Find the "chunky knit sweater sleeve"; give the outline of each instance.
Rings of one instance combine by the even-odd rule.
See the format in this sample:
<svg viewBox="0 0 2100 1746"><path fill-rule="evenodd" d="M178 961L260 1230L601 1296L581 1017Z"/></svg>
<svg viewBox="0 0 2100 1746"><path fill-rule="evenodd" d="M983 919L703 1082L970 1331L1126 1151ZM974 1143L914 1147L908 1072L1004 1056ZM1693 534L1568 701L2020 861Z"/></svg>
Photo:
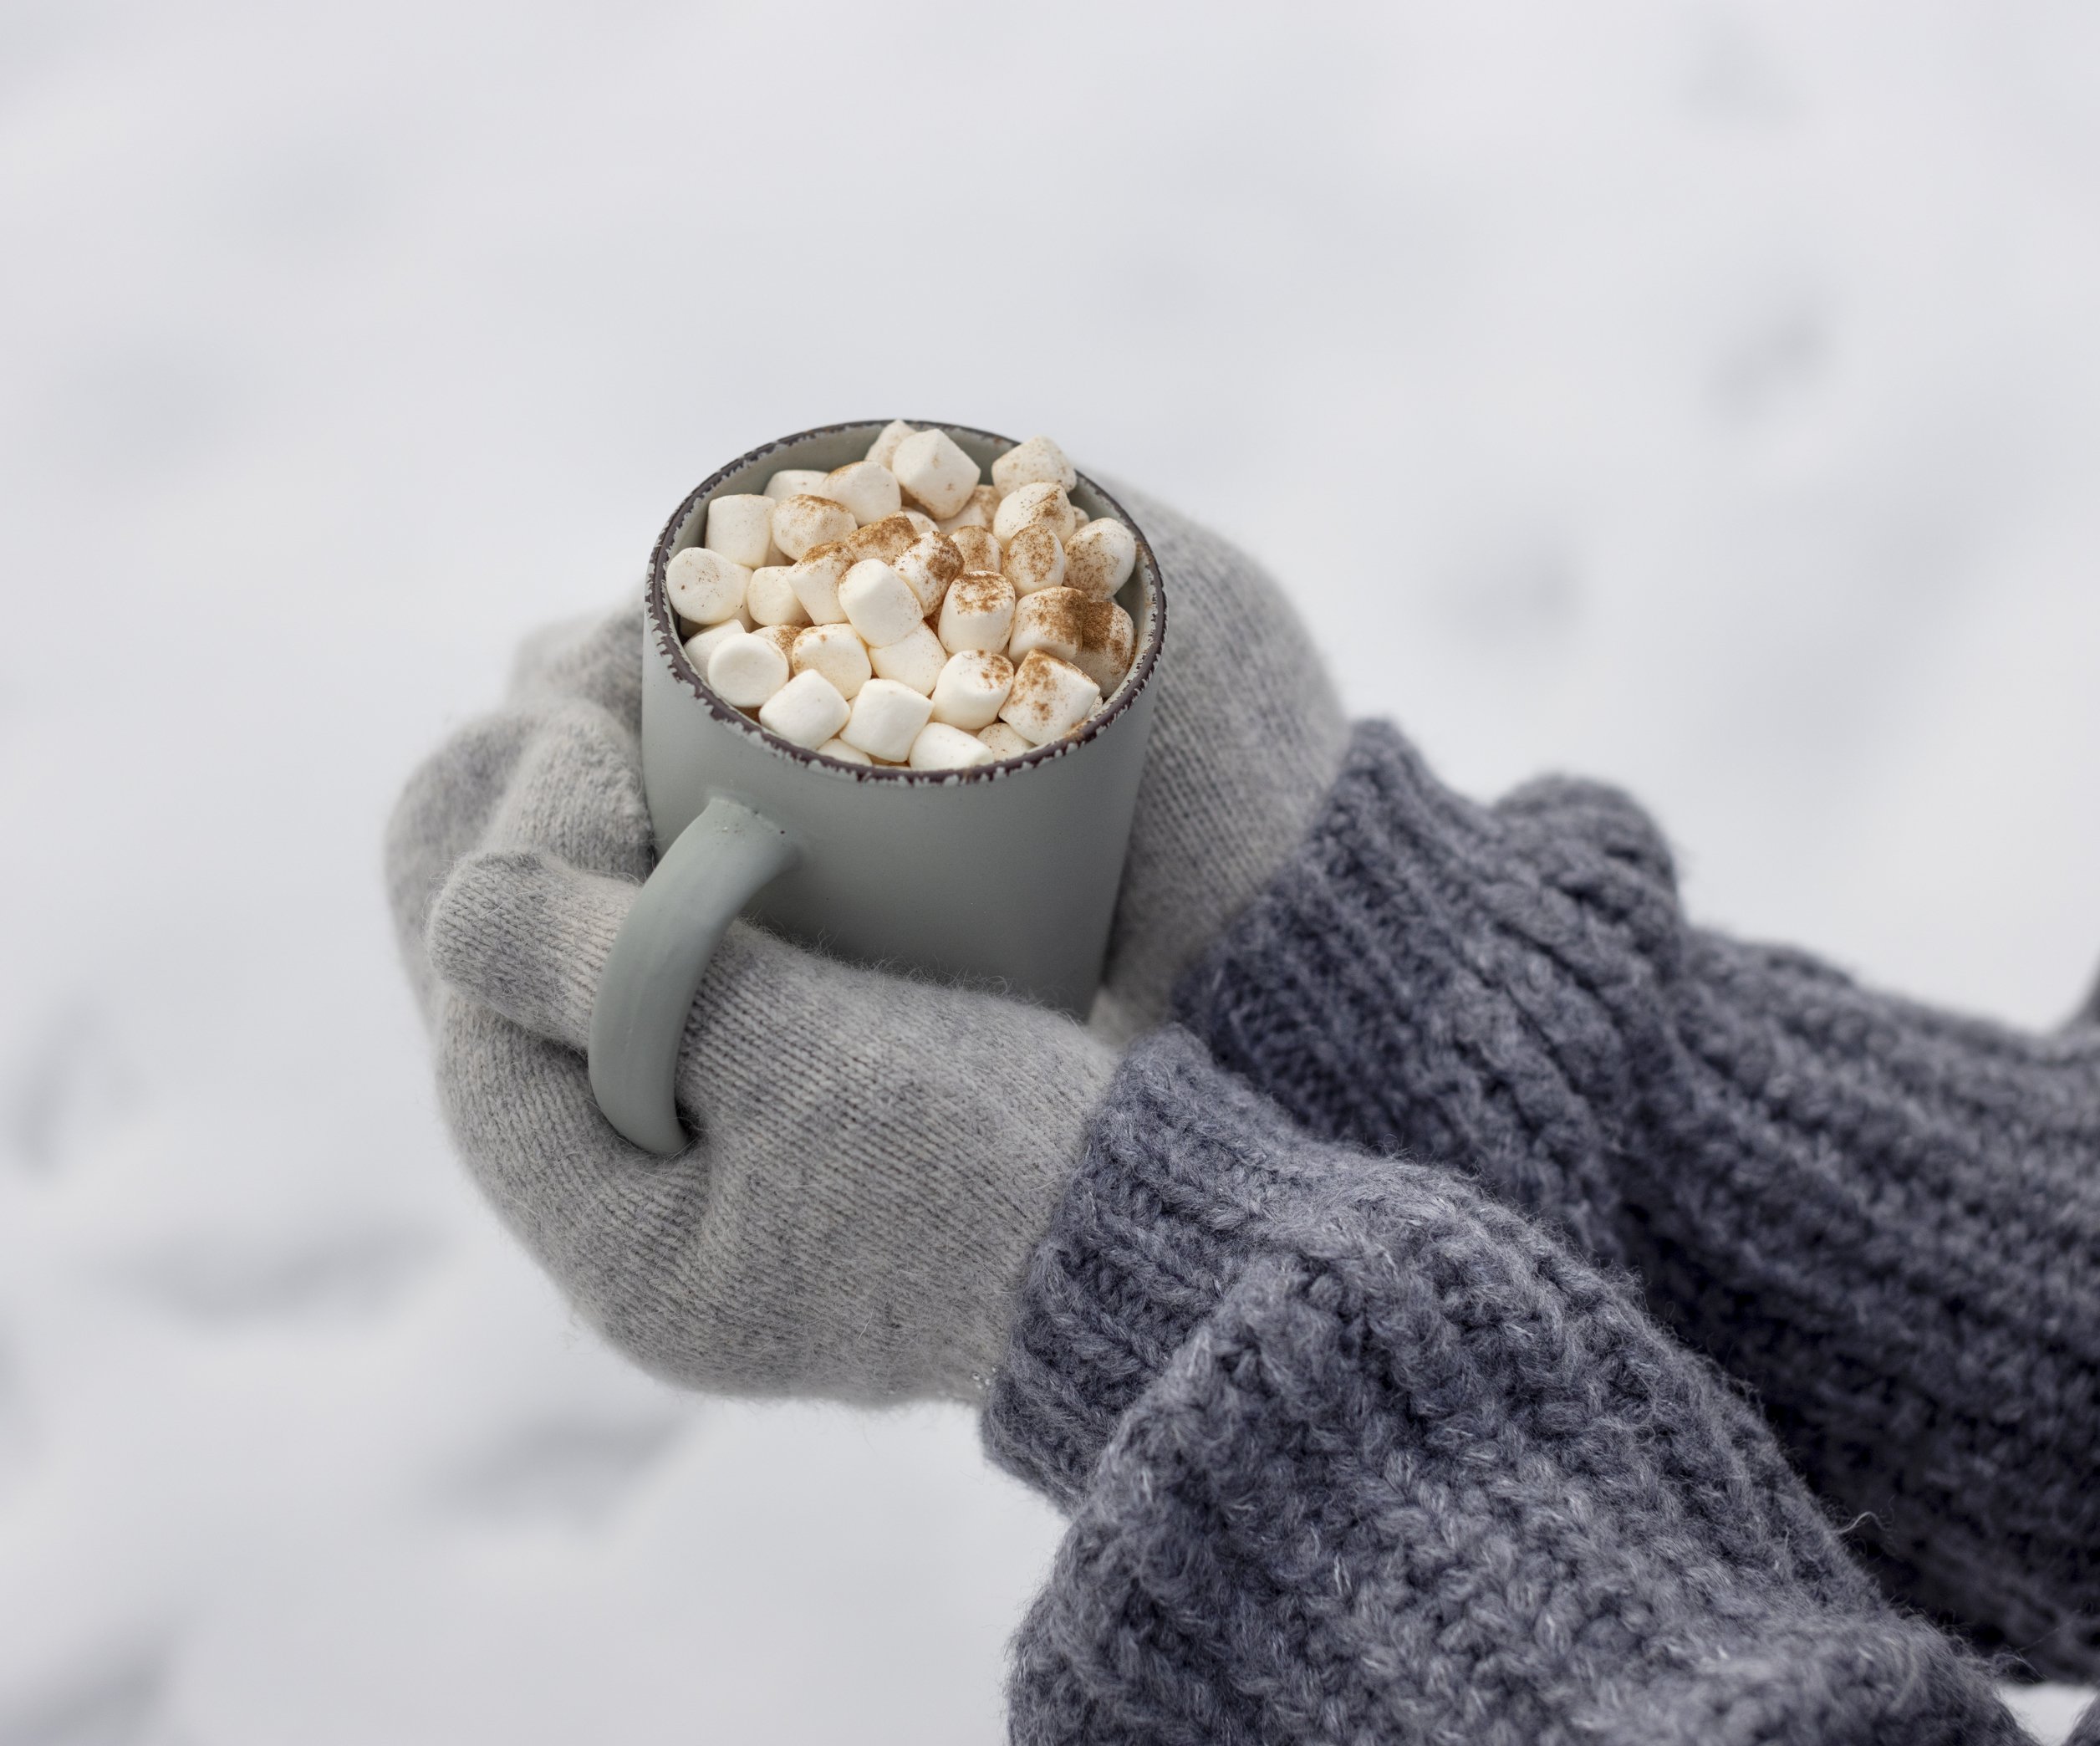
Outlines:
<svg viewBox="0 0 2100 1746"><path fill-rule="evenodd" d="M1315 1134L1466 1174L1495 1197L1547 1219L1591 1257L1633 1269L1657 1318L1754 1389L1789 1456L1872 1558L1890 1591L2057 1677L2091 1682L2100 1666L2100 1028L2089 1015L2057 1034L2026 1034L1870 992L1801 953L1746 944L1690 927L1679 906L1669 853L1646 816L1614 789L1552 779L1484 807L1448 791L1390 728L1365 726L1306 845L1182 986L1179 1013L1220 1061Z"/></svg>
<svg viewBox="0 0 2100 1746"><path fill-rule="evenodd" d="M984 1423L994 1456L1056 1498L1073 1515L1051 1579L1017 1638L1011 1696L1013 1737L1032 1746L1250 1746L1257 1742L1466 1741L1470 1746L2010 1743L2023 1738L1967 1653L1920 1621L1902 1618L1852 1562L1756 1415L1711 1369L1650 1322L1619 1280L1442 1168L1393 1162L1304 1136L1271 1104L1221 1074L1192 1038L1170 1029L1129 1056L1095 1124L1088 1153L1034 1260Z"/></svg>

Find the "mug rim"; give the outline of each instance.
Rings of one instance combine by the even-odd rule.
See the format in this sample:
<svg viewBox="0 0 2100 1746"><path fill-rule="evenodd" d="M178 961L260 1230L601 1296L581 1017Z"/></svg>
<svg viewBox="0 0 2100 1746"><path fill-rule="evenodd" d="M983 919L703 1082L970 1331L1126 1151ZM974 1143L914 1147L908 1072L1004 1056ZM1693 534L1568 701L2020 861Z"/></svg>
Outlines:
<svg viewBox="0 0 2100 1746"><path fill-rule="evenodd" d="M829 757L779 736L721 699L688 660L669 603L666 575L672 540L695 509L733 474L792 445L861 429L879 430L891 420L861 420L814 427L773 439L726 463L687 493L666 522L652 549L645 602L650 631L673 673L716 719L758 741L765 748L808 765L863 782L900 781L922 785L945 785L999 779L1077 751L1119 717L1141 695L1151 677L1163 646L1167 607L1160 569L1146 536L1113 495L1082 472L1078 476L1131 531L1137 546L1137 564L1149 585L1151 607L1148 635L1110 702L1077 730L1028 752L966 769L915 770L903 766L864 766ZM907 421L915 430L935 428L1013 447L1018 442L998 433L946 421Z"/></svg>

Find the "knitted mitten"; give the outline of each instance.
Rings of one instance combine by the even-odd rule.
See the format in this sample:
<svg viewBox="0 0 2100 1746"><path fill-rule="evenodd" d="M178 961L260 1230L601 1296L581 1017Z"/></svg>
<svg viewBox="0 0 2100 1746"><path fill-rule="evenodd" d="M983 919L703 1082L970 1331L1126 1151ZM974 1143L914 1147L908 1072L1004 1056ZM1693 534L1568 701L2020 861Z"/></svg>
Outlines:
<svg viewBox="0 0 2100 1746"><path fill-rule="evenodd" d="M1350 733L1332 682L1288 600L1267 572L1223 540L1146 496L1119 484L1113 488L1147 534L1165 583L1168 633L1154 682L1160 689L1097 1010L1096 1027L1124 1041L1165 1019L1175 981L1228 922L1253 900L1301 840L1345 758Z"/></svg>
<svg viewBox="0 0 2100 1746"><path fill-rule="evenodd" d="M1157 1018L1173 979L1297 843L1344 752L1347 730L1332 690L1287 605L1262 572L1163 508L1132 498L1164 572L1174 636L1159 671L1153 733L1106 969L1104 1034L1012 1001L840 963L740 924L729 930L711 964L685 1038L678 1090L696 1139L677 1159L657 1161L619 1138L594 1107L583 1052L601 967L655 854L637 747L643 643L640 608L543 635L522 655L508 707L464 729L426 763L397 807L388 840L388 881L403 954L436 1041L440 1097L461 1153L498 1209L589 1323L652 1372L696 1386L878 1401L930 1394L974 1399L998 1357L1022 1265L1080 1154L1085 1122L1114 1066L1109 1036Z"/></svg>
<svg viewBox="0 0 2100 1746"><path fill-rule="evenodd" d="M395 812L389 865L403 949L435 1037L440 1098L461 1153L497 1209L589 1323L648 1371L685 1385L742 1393L812 1393L864 1401L932 1394L974 1398L1003 1346L1010 1301L1031 1245L1079 1156L1085 1117L1114 1067L1110 1049L1071 1020L1011 1001L848 966L739 924L723 938L686 1033L678 1089L696 1137L680 1156L660 1161L623 1141L596 1109L583 1050L599 971L654 855L635 747L642 630L639 610L543 640L527 654L511 707L465 730L424 766Z"/></svg>
<svg viewBox="0 0 2100 1746"><path fill-rule="evenodd" d="M994 1453L1073 1511L1070 1533L1017 1641L1011 1693L1016 1740L1105 1746L1431 1739L1486 1746L1757 1743L1756 1746L1967 1746L2023 1738L1980 1671L1948 1638L1895 1615L1843 1550L1753 1410L1643 1315L1627 1292L1529 1219L1476 1194L1450 1173L1310 1140L1170 1029L1131 1052L1096 1124L1090 1153L1035 1261L984 1422Z"/></svg>
<svg viewBox="0 0 2100 1746"><path fill-rule="evenodd" d="M1367 726L1302 849L1185 983L1180 1011L1219 1059L1318 1134L1476 1173L1490 1192L1551 1220L1591 1255L1635 1268L1655 1314L1756 1391L1794 1462L1878 1560L1892 1590L2059 1677L2092 1680L2100 1663L2100 1028L2031 1036L1871 993L1800 953L1741 943L1690 927L1679 907L1669 854L1648 819L1618 793L1589 784L1547 780L1485 808L1445 789L1392 729Z"/></svg>

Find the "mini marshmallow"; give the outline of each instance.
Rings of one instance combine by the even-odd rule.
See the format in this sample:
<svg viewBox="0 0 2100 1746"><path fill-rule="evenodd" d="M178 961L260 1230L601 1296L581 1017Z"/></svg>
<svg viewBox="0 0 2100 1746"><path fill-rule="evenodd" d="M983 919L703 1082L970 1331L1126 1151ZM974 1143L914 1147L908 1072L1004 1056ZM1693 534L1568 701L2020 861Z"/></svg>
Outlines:
<svg viewBox="0 0 2100 1746"><path fill-rule="evenodd" d="M714 650L730 637L747 634L747 627L733 617L709 628L688 639L683 646L686 655L696 672L705 676Z"/></svg>
<svg viewBox="0 0 2100 1746"><path fill-rule="evenodd" d="M981 730L993 722L1010 692L1014 667L1002 654L966 650L951 656L942 666L932 692L932 720L967 731Z"/></svg>
<svg viewBox="0 0 2100 1746"><path fill-rule="evenodd" d="M915 592L890 565L879 559L867 559L854 564L839 587L838 598L849 623L872 650L901 640L921 625L923 616Z"/></svg>
<svg viewBox="0 0 2100 1746"><path fill-rule="evenodd" d="M849 624L836 622L814 625L800 632L790 653L790 666L795 673L813 670L822 673L843 697L851 702L873 671L867 647Z"/></svg>
<svg viewBox="0 0 2100 1746"><path fill-rule="evenodd" d="M1031 743L1011 727L1002 722L995 722L979 732L976 738L994 753L995 758L1002 759L1021 755L1034 749Z"/></svg>
<svg viewBox="0 0 2100 1746"><path fill-rule="evenodd" d="M892 562L896 571L911 586L920 602L923 614L930 615L938 609L949 586L965 569L961 551L947 537L936 530L923 536Z"/></svg>
<svg viewBox="0 0 2100 1746"><path fill-rule="evenodd" d="M741 607L731 619L719 621L715 625L701 626L686 620L673 613L680 628L680 635L689 639L707 629L720 629L722 625L733 625L742 630L748 631L757 628L747 607Z"/></svg>
<svg viewBox="0 0 2100 1746"><path fill-rule="evenodd" d="M896 450L904 441L915 433L912 426L900 420L890 421L878 435L867 452L864 458L888 468L891 467Z"/></svg>
<svg viewBox="0 0 2100 1746"><path fill-rule="evenodd" d="M978 766L995 762L995 753L972 734L954 727L931 722L915 736L907 757L910 768L916 769L961 768Z"/></svg>
<svg viewBox="0 0 2100 1746"><path fill-rule="evenodd" d="M1129 667L1134 651L1134 627L1130 615L1114 600L1087 600L1078 612L1080 636L1078 650L1070 659L1107 694L1113 691Z"/></svg>
<svg viewBox="0 0 2100 1746"><path fill-rule="evenodd" d="M802 493L786 498L774 508L772 538L791 560L799 561L821 544L841 540L854 532L857 524L850 509L823 495Z"/></svg>
<svg viewBox="0 0 2100 1746"><path fill-rule="evenodd" d="M682 617L701 625L711 625L736 616L743 605L751 573L748 568L714 552L701 548L687 548L674 554L666 565L666 581L670 603Z"/></svg>
<svg viewBox="0 0 2100 1746"><path fill-rule="evenodd" d="M851 564L874 558L892 564L921 536L919 529L905 513L901 513L882 518L849 533L840 543Z"/></svg>
<svg viewBox="0 0 2100 1746"><path fill-rule="evenodd" d="M1041 590L1022 598L1016 607L1007 654L1018 664L1032 651L1042 651L1068 662L1076 656L1083 637L1085 597L1072 589L1062 587Z"/></svg>
<svg viewBox="0 0 2100 1746"><path fill-rule="evenodd" d="M1050 482L1069 490L1077 484L1077 473L1058 446L1047 436L1033 436L993 461L991 470L993 482L1002 495L1015 492L1026 484Z"/></svg>
<svg viewBox="0 0 2100 1746"><path fill-rule="evenodd" d="M802 560L791 568L789 583L810 620L818 625L844 623L846 615L838 600L838 587L853 563L840 543L830 543L811 549Z"/></svg>
<svg viewBox="0 0 2100 1746"><path fill-rule="evenodd" d="M989 531L995 516L1000 494L993 487L981 483L974 488L961 509L953 515L941 519L938 524L941 531L953 533L964 528L981 528Z"/></svg>
<svg viewBox="0 0 2100 1746"><path fill-rule="evenodd" d="M875 677L866 683L851 706L850 718L838 736L872 758L900 763L908 757L913 741L930 719L930 699L901 683Z"/></svg>
<svg viewBox="0 0 2100 1746"><path fill-rule="evenodd" d="M1005 546L1002 569L1018 597L1044 590L1064 585L1068 561L1062 542L1046 523L1038 521L1022 528Z"/></svg>
<svg viewBox="0 0 2100 1746"><path fill-rule="evenodd" d="M1008 699L999 717L1032 744L1039 747L1080 725L1098 708L1103 697L1098 686L1078 668L1039 649L1029 653L1018 666Z"/></svg>
<svg viewBox="0 0 2100 1746"><path fill-rule="evenodd" d="M774 500L762 495L742 494L716 498L708 507L703 547L748 569L765 564L772 548L772 518L775 507Z"/></svg>
<svg viewBox="0 0 2100 1746"><path fill-rule="evenodd" d="M949 587L942 603L938 625L940 641L952 654L969 650L997 653L1006 649L1017 610L1012 587L1001 575L966 572Z"/></svg>
<svg viewBox="0 0 2100 1746"><path fill-rule="evenodd" d="M758 626L803 626L811 621L793 585L793 566L767 566L753 569L747 588L745 606Z"/></svg>
<svg viewBox="0 0 2100 1746"><path fill-rule="evenodd" d="M1135 563L1136 542L1129 528L1110 516L1088 523L1073 535L1066 548L1065 584L1093 598L1106 600L1115 594L1129 579Z"/></svg>
<svg viewBox="0 0 2100 1746"><path fill-rule="evenodd" d="M871 460L850 462L830 472L820 493L849 509L859 523L863 526L898 513L902 505L899 478L887 467Z"/></svg>
<svg viewBox="0 0 2100 1746"><path fill-rule="evenodd" d="M1057 442L1034 436L981 469L947 432L893 421L873 437L864 457L830 471L783 467L767 478L762 494L731 493L709 505L701 547L673 558L666 580L691 661L717 693L791 740L852 763L944 769L1018 755L1081 726L1130 671L1136 640L1131 616L1113 600L1135 570L1135 534L1112 513L1091 520L1069 500L1078 474Z"/></svg>
<svg viewBox="0 0 2100 1746"><path fill-rule="evenodd" d="M892 461L896 480L915 499L935 518L954 515L964 507L981 477L979 466L942 430L919 431L900 444Z"/></svg>
<svg viewBox="0 0 2100 1746"><path fill-rule="evenodd" d="M954 530L947 535L963 559L965 569L998 572L1002 569L1002 554L999 543L986 526L971 525Z"/></svg>
<svg viewBox="0 0 2100 1746"><path fill-rule="evenodd" d="M798 494L822 494L818 489L826 477L824 471L807 469L782 469L770 476L763 494L777 502Z"/></svg>
<svg viewBox="0 0 2100 1746"><path fill-rule="evenodd" d="M768 730L806 748L818 748L830 740L851 715L849 703L822 674L811 669L797 675L773 693L758 711L759 722Z"/></svg>
<svg viewBox="0 0 2100 1746"><path fill-rule="evenodd" d="M992 531L1002 543L1009 542L1024 527L1038 521L1045 523L1063 541L1073 529L1071 506L1062 486L1053 482L1037 482L1022 486L1001 499L993 520Z"/></svg>
<svg viewBox="0 0 2100 1746"><path fill-rule="evenodd" d="M789 681L789 662L772 636L747 633L722 641L711 652L706 672L708 685L726 702L740 708L755 708L765 703Z"/></svg>
<svg viewBox="0 0 2100 1746"><path fill-rule="evenodd" d="M883 678L900 683L925 696L931 693L949 656L934 631L922 621L902 639L869 651L874 673Z"/></svg>

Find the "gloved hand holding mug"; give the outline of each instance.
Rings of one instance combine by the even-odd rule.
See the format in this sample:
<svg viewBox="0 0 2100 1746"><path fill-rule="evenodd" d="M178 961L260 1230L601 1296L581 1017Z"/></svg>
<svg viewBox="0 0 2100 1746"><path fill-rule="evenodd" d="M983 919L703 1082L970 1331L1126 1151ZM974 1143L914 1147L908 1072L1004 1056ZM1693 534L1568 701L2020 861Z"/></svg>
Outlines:
<svg viewBox="0 0 2100 1746"><path fill-rule="evenodd" d="M436 1041L441 1095L458 1145L491 1199L585 1317L647 1370L685 1385L736 1392L817 1394L854 1401L978 1396L1001 1355L1022 1267L1078 1163L1122 1039L1162 1017L1174 980L1294 846L1340 763L1347 733L1331 685L1286 600L1262 570L1169 510L1130 499L1166 576L1175 615L1107 963L1098 1031L1021 1002L838 962L740 922L723 938L694 1008L680 1057L680 1100L695 1143L662 1161L621 1141L595 1108L583 1055L599 970L655 854L638 754L642 630L639 602L594 623L543 633L521 653L507 707L464 730L416 773L389 835L389 884L402 947Z"/></svg>

